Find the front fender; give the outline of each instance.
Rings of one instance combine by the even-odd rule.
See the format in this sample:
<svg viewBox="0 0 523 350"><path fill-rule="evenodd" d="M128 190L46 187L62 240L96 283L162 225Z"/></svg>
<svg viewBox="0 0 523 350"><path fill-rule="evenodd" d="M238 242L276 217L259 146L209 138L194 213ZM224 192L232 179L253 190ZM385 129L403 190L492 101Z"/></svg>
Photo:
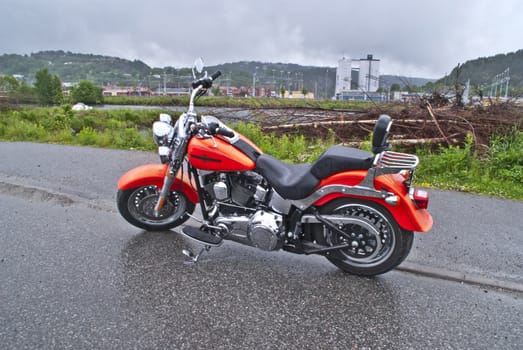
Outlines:
<svg viewBox="0 0 523 350"><path fill-rule="evenodd" d="M426 232L432 228L433 221L432 217L427 210L417 208L413 201L411 200L403 183L405 179L400 175L395 174L391 175L382 175L375 178L374 183L375 189L379 191L383 190L393 193L399 198L395 205L388 204L385 200L378 198L352 195L339 192L326 195L319 199L313 204L316 206L321 206L337 198L344 197L352 197L372 201L378 203L390 212L401 228L409 231ZM354 186L363 180L366 174L363 170L344 173L339 173L322 181L320 187L328 185L336 184L348 186Z"/></svg>
<svg viewBox="0 0 523 350"><path fill-rule="evenodd" d="M119 190L124 190L149 185L155 185L159 188L163 187L164 178L169 164L148 164L137 167L130 170L122 176L120 178L117 185ZM173 184L171 190L176 190L181 192L186 196L188 200L195 204L199 202L199 197L197 192L189 180L186 172L184 172L183 180L181 176L182 171L179 171Z"/></svg>

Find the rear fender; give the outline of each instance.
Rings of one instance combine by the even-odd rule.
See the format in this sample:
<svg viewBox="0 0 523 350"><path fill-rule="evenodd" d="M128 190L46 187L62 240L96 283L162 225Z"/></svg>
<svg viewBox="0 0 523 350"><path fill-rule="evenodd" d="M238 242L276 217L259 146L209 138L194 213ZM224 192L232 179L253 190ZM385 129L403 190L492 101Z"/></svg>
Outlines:
<svg viewBox="0 0 523 350"><path fill-rule="evenodd" d="M169 165L167 164L149 164L140 166L130 170L121 177L118 181L118 190L124 190L149 185L154 185L160 188L163 186L164 178ZM179 171L173 184L170 190L176 190L181 192L186 196L188 200L195 204L199 202L199 197L197 192L189 180L187 172L184 172L183 180L181 176L182 171Z"/></svg>
<svg viewBox="0 0 523 350"><path fill-rule="evenodd" d="M392 193L398 197L396 204L392 205L386 202L383 198L358 195L353 195L340 192L330 193L318 199L314 204L316 206L322 206L335 199L344 197L355 198L371 201L379 204L390 212L401 228L408 231L425 232L429 231L432 227L433 221L431 216L427 210L417 208L413 201L412 201L404 184L405 178L398 174L390 174L376 177L374 181L374 186L377 191L384 191ZM366 175L366 171L355 171L351 172L339 173L323 180L320 184L319 188L329 185L337 185L352 186L356 185L362 181ZM356 180L360 178L359 182ZM344 178L348 179L344 181Z"/></svg>

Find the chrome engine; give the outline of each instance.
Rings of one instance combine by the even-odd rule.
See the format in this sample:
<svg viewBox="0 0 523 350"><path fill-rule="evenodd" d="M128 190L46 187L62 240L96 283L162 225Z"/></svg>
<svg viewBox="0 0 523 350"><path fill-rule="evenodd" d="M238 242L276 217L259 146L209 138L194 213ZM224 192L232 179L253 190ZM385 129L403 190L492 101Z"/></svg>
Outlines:
<svg viewBox="0 0 523 350"><path fill-rule="evenodd" d="M221 227L226 234L225 238L233 240L268 251L280 249L283 244L284 229L282 215L267 208L267 202L270 196L270 190L265 183L264 179L259 174L252 172L242 173L212 173L203 178L204 187L213 201L214 225Z"/></svg>
<svg viewBox="0 0 523 350"><path fill-rule="evenodd" d="M219 216L215 221L216 225L224 229L227 233L226 238L256 247L257 248L268 251L280 249L283 243L282 234L282 219L281 215L262 210L258 210L253 214L249 216Z"/></svg>

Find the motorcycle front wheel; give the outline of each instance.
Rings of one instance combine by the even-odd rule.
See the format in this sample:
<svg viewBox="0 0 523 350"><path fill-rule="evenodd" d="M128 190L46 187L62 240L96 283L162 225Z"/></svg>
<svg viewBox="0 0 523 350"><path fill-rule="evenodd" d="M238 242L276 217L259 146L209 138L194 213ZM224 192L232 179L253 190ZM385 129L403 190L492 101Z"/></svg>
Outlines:
<svg viewBox="0 0 523 350"><path fill-rule="evenodd" d="M133 225L148 231L159 231L168 230L184 223L194 211L195 205L187 199L183 193L175 191L171 192L167 198L164 205L160 211L159 216L154 215L154 209L157 202L160 191L155 185L149 185L125 190L119 190L117 194L117 206L120 213L127 221Z"/></svg>
<svg viewBox="0 0 523 350"><path fill-rule="evenodd" d="M318 243L329 246L348 244L347 248L336 251L329 252L327 259L342 270L348 273L363 276L372 276L384 273L398 266L407 256L412 246L413 240L413 233L400 228L390 213L382 206L375 202L343 198L328 203L320 210L322 214L338 216L349 219L343 224L337 225L338 230L330 229L322 225L317 225L315 232L315 238Z"/></svg>

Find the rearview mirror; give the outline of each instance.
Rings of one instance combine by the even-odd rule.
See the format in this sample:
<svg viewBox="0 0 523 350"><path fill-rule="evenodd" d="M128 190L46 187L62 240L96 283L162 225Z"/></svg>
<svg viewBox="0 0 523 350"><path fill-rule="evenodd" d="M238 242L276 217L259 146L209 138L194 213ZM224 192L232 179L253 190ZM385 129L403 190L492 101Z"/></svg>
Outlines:
<svg viewBox="0 0 523 350"><path fill-rule="evenodd" d="M199 58L195 60L193 67L193 78L196 79L196 76L195 71L195 69L198 74L202 73L204 66L204 62L202 58L200 56Z"/></svg>

